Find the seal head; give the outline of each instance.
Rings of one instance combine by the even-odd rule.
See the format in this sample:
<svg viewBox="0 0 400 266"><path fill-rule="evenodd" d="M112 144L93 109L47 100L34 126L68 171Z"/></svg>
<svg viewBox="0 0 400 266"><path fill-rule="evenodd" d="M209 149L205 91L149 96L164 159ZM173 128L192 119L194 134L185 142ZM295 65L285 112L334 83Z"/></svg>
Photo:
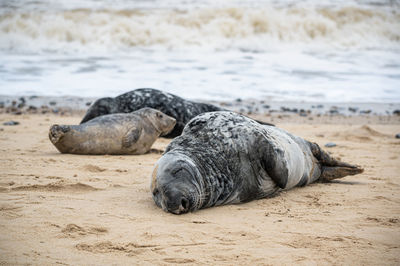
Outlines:
<svg viewBox="0 0 400 266"><path fill-rule="evenodd" d="M176 124L176 119L167 115L160 111L155 109L149 108L143 108L135 112L138 115L142 115L142 116L147 118L154 127L155 129L159 131L161 136L165 135L171 132Z"/></svg>
<svg viewBox="0 0 400 266"><path fill-rule="evenodd" d="M157 206L168 212L175 214L181 214L198 209L199 209L202 204L201 190L202 190L200 181L201 177L200 173L193 160L186 155L170 152L159 159L154 168L152 176L151 187L153 198Z"/></svg>

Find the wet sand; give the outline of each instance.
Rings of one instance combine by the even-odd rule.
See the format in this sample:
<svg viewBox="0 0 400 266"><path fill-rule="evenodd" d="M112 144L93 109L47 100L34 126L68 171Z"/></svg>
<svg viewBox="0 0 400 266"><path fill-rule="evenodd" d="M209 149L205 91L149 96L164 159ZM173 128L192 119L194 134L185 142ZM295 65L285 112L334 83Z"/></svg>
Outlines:
<svg viewBox="0 0 400 266"><path fill-rule="evenodd" d="M48 129L53 123L66 124L79 124L81 115L27 114L17 115L1 113L0 121L0 264L80 265L139 264L223 264L228 265L271 264L275 265L299 264L400 265L400 140L394 137L400 131L400 116L318 116L309 114L305 117L294 114L281 114L257 115L257 119L272 121L278 126L323 146L328 142L334 142L338 146L325 149L345 161L363 166L366 171L362 174L348 177L326 184L319 183L279 193L275 197L238 205L231 205L201 210L197 212L179 216L166 213L156 207L150 195L149 184L153 165L170 140L161 138L156 142L152 153L139 156L85 156L60 154L48 139ZM6 127L3 123L11 120L18 121L19 125Z"/></svg>

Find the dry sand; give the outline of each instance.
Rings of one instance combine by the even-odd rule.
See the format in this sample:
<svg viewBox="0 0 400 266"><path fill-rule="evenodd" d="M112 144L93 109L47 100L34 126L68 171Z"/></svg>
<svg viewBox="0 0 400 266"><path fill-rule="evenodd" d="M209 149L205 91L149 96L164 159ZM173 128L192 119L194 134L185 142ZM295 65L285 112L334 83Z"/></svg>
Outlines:
<svg viewBox="0 0 400 266"><path fill-rule="evenodd" d="M326 150L345 161L365 166L365 172L361 175L346 177L338 181L327 184L320 183L283 192L272 198L254 201L246 204L217 207L179 216L166 213L156 207L150 195L149 182L153 164L161 156L157 151L141 156L85 156L60 154L51 144L47 136L50 125L54 123L74 124L80 121L80 116L28 115L15 116L7 114L0 114L0 264L65 264L69 265L128 264L221 264L232 265L275 264L297 264L400 265L400 139L395 139L393 135L400 132L400 121L399 117L381 118L342 118L325 123L317 119L305 124L283 119L274 121L277 125L303 137L323 145L328 142L336 142L338 146ZM169 140L159 139L153 147L160 150L165 148ZM3 126L3 121L16 120L22 124L16 126Z"/></svg>

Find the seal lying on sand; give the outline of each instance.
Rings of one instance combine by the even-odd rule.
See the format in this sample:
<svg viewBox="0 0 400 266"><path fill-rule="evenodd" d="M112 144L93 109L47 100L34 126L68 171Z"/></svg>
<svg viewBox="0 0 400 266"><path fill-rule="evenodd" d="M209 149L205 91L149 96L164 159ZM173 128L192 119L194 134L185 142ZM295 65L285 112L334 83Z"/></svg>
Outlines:
<svg viewBox="0 0 400 266"><path fill-rule="evenodd" d="M331 157L316 144L305 140L276 127L261 125L246 117L232 112L210 112L198 116L190 121L185 127L181 136L174 139L168 146L164 154L156 164L152 176L151 189L155 203L164 210L176 214L180 214L208 207L245 202L266 197L282 189L288 189L298 186L303 186L316 181L326 181L363 172L359 167L339 161Z"/></svg>
<svg viewBox="0 0 400 266"><path fill-rule="evenodd" d="M185 125L194 117L202 113L216 111L222 111L222 108L210 104L200 103L187 100L172 94L163 92L155 89L144 88L131 91L113 98L101 98L95 101L89 108L81 122L82 123L86 122L96 117L103 115L115 113L128 113L146 107L154 108L176 119L176 124L173 130L168 134L163 137L172 138L180 135ZM262 122L258 122L264 124L269 124Z"/></svg>
<svg viewBox="0 0 400 266"><path fill-rule="evenodd" d="M157 110L149 108L144 108L135 112L127 114L114 114L98 117L80 125L54 125L50 128L49 137L51 141L61 153L86 154L143 154L149 151L152 145L161 134L166 134L172 130L175 124L175 119Z"/></svg>

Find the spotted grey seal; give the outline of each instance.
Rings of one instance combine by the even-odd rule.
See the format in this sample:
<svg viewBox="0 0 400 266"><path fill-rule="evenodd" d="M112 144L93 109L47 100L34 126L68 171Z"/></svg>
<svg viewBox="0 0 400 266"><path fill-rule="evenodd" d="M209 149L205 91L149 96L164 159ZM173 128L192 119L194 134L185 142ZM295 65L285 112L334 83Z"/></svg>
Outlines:
<svg viewBox="0 0 400 266"><path fill-rule="evenodd" d="M276 127L261 125L246 117L232 112L210 112L198 116L190 121L184 129L182 135L176 138L168 145L164 154L155 165L152 176L151 189L155 203L164 210L176 214L180 214L204 208L221 205L247 202L269 196L280 190L285 190L298 186L304 186L316 181L326 181L363 172L363 168L336 160L326 153L316 144L305 140Z"/></svg>
<svg viewBox="0 0 400 266"><path fill-rule="evenodd" d="M79 125L53 125L49 131L49 137L51 141L61 153L86 154L143 154L149 151L152 145L160 134L166 134L171 131L175 124L175 119L157 110L149 108L144 108L132 113L124 114L113 114L101 116Z"/></svg>
<svg viewBox="0 0 400 266"><path fill-rule="evenodd" d="M194 117L202 113L214 111L220 111L225 110L214 105L186 100L178 96L155 89L147 88L141 88L125 93L114 98L108 97L98 99L90 106L81 122L82 123L86 122L96 117L107 114L118 113L127 113L146 107L154 108L176 119L176 124L173 130L168 134L162 137L172 138L180 135L185 125ZM268 123L258 121L259 123L268 124Z"/></svg>

